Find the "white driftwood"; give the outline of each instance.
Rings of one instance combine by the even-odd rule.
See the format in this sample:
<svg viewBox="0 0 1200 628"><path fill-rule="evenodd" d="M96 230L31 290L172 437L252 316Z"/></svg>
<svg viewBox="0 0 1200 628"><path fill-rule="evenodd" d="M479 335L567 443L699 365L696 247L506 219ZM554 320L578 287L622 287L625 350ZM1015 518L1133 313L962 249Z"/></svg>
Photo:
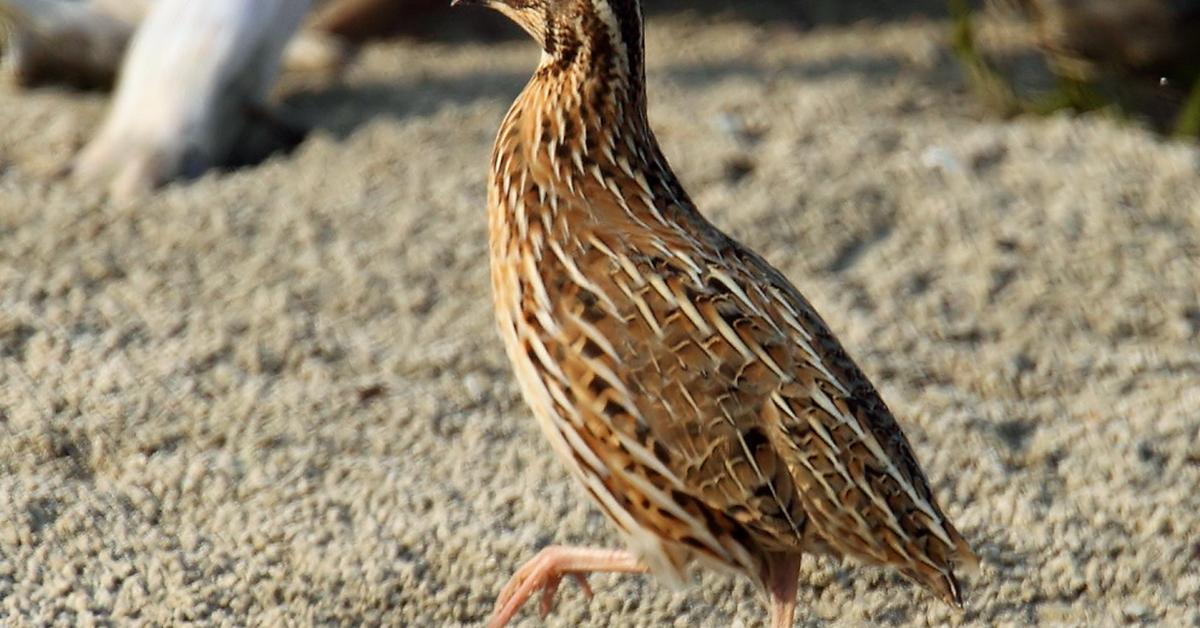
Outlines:
<svg viewBox="0 0 1200 628"><path fill-rule="evenodd" d="M132 39L110 111L97 136L82 150L72 168L74 177L87 182L109 181L113 197L128 198L178 177L195 176L227 160L255 111L265 111L265 98L276 75L283 48L299 26L309 7L309 0L157 0Z"/></svg>
<svg viewBox="0 0 1200 628"><path fill-rule="evenodd" d="M87 88L112 86L132 36L157 0L0 0L0 67L8 80L22 86L46 83L58 83ZM311 3L320 7L306 28L294 36L285 48L281 65L288 71L336 73L354 56L352 42L339 35L337 29L346 27L346 20L379 18L374 14L363 14L366 9L378 12L403 4L404 0L321 0Z"/></svg>

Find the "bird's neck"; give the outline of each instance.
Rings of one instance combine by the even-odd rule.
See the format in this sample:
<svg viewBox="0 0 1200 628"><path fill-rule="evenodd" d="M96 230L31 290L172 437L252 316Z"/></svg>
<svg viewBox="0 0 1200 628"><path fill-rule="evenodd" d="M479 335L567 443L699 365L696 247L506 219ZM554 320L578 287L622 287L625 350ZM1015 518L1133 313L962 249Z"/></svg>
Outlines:
<svg viewBox="0 0 1200 628"><path fill-rule="evenodd" d="M582 43L572 40L560 42L554 54L545 53L537 70L520 99L528 123L535 121L557 128L559 142L579 141L585 154L598 147L599 139L628 134L649 134L643 67L639 55L632 58L630 52L600 37L593 41Z"/></svg>
<svg viewBox="0 0 1200 628"><path fill-rule="evenodd" d="M603 190L616 183L621 189L649 190L648 195L660 192L682 199L683 193L660 150L648 122L643 71L639 51L635 58L601 46L581 46L572 53L547 54L533 77L510 111L497 138L495 157L497 191L508 194L520 180L564 194L577 190L575 183L588 183L588 179L604 181Z"/></svg>

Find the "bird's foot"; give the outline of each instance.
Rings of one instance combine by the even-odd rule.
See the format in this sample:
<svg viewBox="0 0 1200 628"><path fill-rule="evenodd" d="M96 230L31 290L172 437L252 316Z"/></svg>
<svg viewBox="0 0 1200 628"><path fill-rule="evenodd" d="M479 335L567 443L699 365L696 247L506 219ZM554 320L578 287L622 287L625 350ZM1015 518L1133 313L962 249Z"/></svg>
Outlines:
<svg viewBox="0 0 1200 628"><path fill-rule="evenodd" d="M543 618L552 610L556 592L564 576L573 577L588 597L593 595L586 578L587 573L603 572L641 573L646 571L646 567L629 551L563 546L550 546L540 551L537 556L524 564L509 580L498 596L489 624L489 628L500 628L506 625L535 592L541 591L539 610Z"/></svg>

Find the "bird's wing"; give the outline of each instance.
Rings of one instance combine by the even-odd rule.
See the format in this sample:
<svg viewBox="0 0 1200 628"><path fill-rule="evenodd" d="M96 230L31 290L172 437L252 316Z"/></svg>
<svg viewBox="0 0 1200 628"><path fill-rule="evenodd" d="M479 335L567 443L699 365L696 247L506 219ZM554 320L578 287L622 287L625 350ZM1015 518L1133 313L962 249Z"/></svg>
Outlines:
<svg viewBox="0 0 1200 628"><path fill-rule="evenodd" d="M547 378L561 415L575 425L579 443L573 445L581 466L591 466L606 486L592 495L613 520L633 536L643 528L731 565L753 568L761 551L803 551L806 517L794 479L767 429L768 400L780 382L757 358L732 351L713 318L729 296L694 283L694 273L663 256L634 254L610 232L586 231L547 240L538 265L547 303L553 303L553 315L539 325L550 338L544 344L551 355L541 361L562 371ZM605 492L616 496L616 503L607 506ZM523 297L537 301L537 287ZM523 310L539 311L532 302Z"/></svg>
<svg viewBox="0 0 1200 628"><path fill-rule="evenodd" d="M758 256L708 226L703 242L680 232L596 227L553 242L544 257L552 302L560 303L557 319L566 349L556 357L573 381L587 382L571 393L601 423L612 426L624 457L619 463L652 470L662 493L688 496L706 509L698 519L717 517L724 532L765 551L832 550L867 562L891 564L953 603L960 599L950 566L957 557L973 557L959 534L940 512L907 442L887 407L814 310L785 278ZM620 224L611 217L596 224Z"/></svg>
<svg viewBox="0 0 1200 628"><path fill-rule="evenodd" d="M720 253L724 259L735 258L734 267L745 270L736 280L759 312L765 312L769 325L788 335L794 369L772 400L778 412L782 446L814 527L833 550L866 562L890 565L952 604L961 605L961 594L952 569L957 563L973 569L979 561L963 538L941 511L908 441L887 405L815 310L784 276L759 256L730 240Z"/></svg>

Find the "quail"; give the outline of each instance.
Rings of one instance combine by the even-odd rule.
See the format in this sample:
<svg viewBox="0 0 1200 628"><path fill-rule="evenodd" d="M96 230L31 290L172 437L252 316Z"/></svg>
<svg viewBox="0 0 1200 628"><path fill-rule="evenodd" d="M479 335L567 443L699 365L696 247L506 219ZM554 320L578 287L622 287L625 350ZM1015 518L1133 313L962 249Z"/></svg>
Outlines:
<svg viewBox="0 0 1200 628"><path fill-rule="evenodd" d="M697 210L669 166L648 123L642 12L639 0L454 0L454 4L483 4L511 18L543 47L540 66L499 127L488 188L490 266L497 323L520 388L546 438L595 505L618 530L628 549L549 546L517 571L499 595L489 625L505 626L531 596L540 593L544 615L564 575L584 581L586 572L647 572L681 585L691 562L747 575L767 596L773 626L791 626L802 554L845 556L867 564L890 566L951 604L961 606L962 594L953 567L978 564L966 541L939 508L910 445L889 409L816 311L779 270L713 225Z"/></svg>

